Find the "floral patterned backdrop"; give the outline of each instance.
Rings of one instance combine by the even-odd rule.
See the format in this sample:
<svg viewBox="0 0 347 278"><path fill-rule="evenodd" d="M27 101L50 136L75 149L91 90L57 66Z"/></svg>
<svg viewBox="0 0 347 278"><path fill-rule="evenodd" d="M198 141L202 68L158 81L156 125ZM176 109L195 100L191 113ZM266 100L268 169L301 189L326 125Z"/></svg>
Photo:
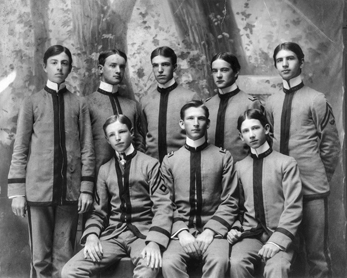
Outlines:
<svg viewBox="0 0 347 278"><path fill-rule="evenodd" d="M303 1L293 0L88 0L9 0L0 2L0 62L0 158L0 277L28 277L29 251L27 241L26 220L17 218L12 214L7 196L7 176L11 158L19 106L24 97L40 90L46 81L42 66L43 53L49 45L60 44L68 47L73 55L73 70L67 80L70 91L82 96L92 93L98 85L97 60L101 51L116 47L125 51L129 57L124 84L129 96L138 100L155 85L149 58L151 51L158 46L167 45L175 50L179 59L176 74L179 83L199 93L203 99L215 94L209 65L211 57L218 51L231 51L238 56L241 64L241 74L237 83L243 90L264 100L268 95L278 91L281 82L273 65L272 55L274 47L280 42L295 41L301 45L305 54L304 79L306 84L324 93L332 105L339 129L340 142L344 141L343 110L344 85L343 66L343 42L342 29L344 0L307 0ZM335 277L344 277L346 253L345 234L346 219L345 210L344 172L341 159L331 184L330 208L330 238Z"/></svg>

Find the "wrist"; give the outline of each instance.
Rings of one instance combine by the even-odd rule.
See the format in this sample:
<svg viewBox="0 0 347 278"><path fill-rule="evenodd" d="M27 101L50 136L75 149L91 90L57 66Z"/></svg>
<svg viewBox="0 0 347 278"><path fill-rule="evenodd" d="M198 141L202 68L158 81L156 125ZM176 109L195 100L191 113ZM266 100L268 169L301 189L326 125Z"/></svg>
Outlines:
<svg viewBox="0 0 347 278"><path fill-rule="evenodd" d="M212 230L208 228L207 227L204 231L204 233L210 236L214 236L216 233Z"/></svg>

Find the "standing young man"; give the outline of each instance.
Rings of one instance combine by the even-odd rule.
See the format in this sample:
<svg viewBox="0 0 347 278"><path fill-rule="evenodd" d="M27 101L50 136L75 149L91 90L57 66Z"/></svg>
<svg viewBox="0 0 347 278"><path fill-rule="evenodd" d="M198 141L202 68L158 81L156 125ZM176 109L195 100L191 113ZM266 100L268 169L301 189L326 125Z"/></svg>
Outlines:
<svg viewBox="0 0 347 278"><path fill-rule="evenodd" d="M118 262L125 257L130 257L134 266L134 277L149 278L156 278L162 264L162 257L161 252L167 247L170 237L173 210L168 188L161 181L159 171L159 161L135 150L132 144L133 129L130 121L125 115L112 115L105 123L103 127L107 141L114 150L113 155L110 161L101 166L98 176L94 208L86 222L85 229L80 242L85 245L83 250L76 254L64 267L62 273L62 278L73 277L91 277L111 265Z"/></svg>
<svg viewBox="0 0 347 278"><path fill-rule="evenodd" d="M177 57L175 53L171 48L165 46L155 49L151 54L151 62L155 78L157 82L157 88L141 99L142 108L145 120L146 132L146 153L151 156L157 158L161 162L165 155L169 152L177 150L184 144L185 136L184 131L180 129L178 125L179 119L179 110L184 104L193 99L200 99L197 94L182 87L177 84L174 78L174 72L177 67Z"/></svg>
<svg viewBox="0 0 347 278"><path fill-rule="evenodd" d="M236 124L239 115L247 109L252 108L262 109L262 105L259 101L243 92L235 83L238 77L241 68L236 56L228 52L222 52L213 56L211 63L211 69L214 82L218 89L218 94L209 99L207 99L206 104L210 112L210 127L207 132L209 143L213 144L219 147L227 149L233 157L235 162L244 158L248 153L248 148L238 135Z"/></svg>
<svg viewBox="0 0 347 278"><path fill-rule="evenodd" d="M90 121L87 104L84 99L70 92L66 87L65 80L71 71L73 62L71 53L69 49L60 45L55 45L48 48L44 54L43 67L48 79L44 88L38 92L28 96L23 100L18 117L17 128L10 170L8 177L8 195L12 200L12 209L15 215L23 217L28 215L29 240L31 255L31 277L60 278L60 273L63 266L73 256L78 218L78 213L82 214L91 207L93 198L95 160Z"/></svg>
<svg viewBox="0 0 347 278"><path fill-rule="evenodd" d="M234 173L232 157L228 151L206 142L206 131L209 126L209 114L208 110L201 101L191 101L183 106L180 113L180 126L187 134L185 145L178 150L167 155L162 162L161 171L164 182L169 188L171 193L171 198L175 204L171 241L163 256L163 274L164 278L179 277L189 277L186 271L187 266L192 259L203 261L202 277L224 277L228 267L229 248L225 237L237 215L237 199L233 197L238 184Z"/></svg>
<svg viewBox="0 0 347 278"><path fill-rule="evenodd" d="M108 118L112 115L124 114L130 119L134 128L134 147L138 150L144 151L144 137L142 133L141 110L137 102L120 95L119 84L123 81L127 58L126 54L117 49L114 49L103 52L99 55L99 63L98 67L100 75L100 84L98 90L87 97L89 108L95 149L96 161L96 173L97 173L101 165L105 163L112 158L113 152L112 148L106 141L102 127L107 118Z"/></svg>
<svg viewBox="0 0 347 278"><path fill-rule="evenodd" d="M324 95L305 85L300 74L304 63L304 53L298 44L291 42L287 42L279 45L275 48L273 57L275 66L283 80L283 90L269 97L266 103L266 111L269 122L273 127L274 139L274 149L284 154L294 157L298 163L303 186L303 212L302 231L305 243L310 276L315 277L331 277L331 264L328 243L328 196L330 191L329 184L338 161L340 145L333 112Z"/></svg>

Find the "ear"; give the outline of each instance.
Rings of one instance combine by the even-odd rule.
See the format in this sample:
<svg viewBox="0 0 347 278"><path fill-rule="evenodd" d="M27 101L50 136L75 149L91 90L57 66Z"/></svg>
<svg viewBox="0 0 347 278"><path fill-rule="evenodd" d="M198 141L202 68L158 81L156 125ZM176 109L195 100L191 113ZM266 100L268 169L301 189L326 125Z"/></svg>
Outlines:
<svg viewBox="0 0 347 278"><path fill-rule="evenodd" d="M47 72L46 67L47 67L45 63L43 63L42 66L44 71Z"/></svg>
<svg viewBox="0 0 347 278"><path fill-rule="evenodd" d="M241 132L239 132L239 136L242 141L244 142L245 141Z"/></svg>
<svg viewBox="0 0 347 278"><path fill-rule="evenodd" d="M210 126L210 119L207 119L207 124L206 128L207 130Z"/></svg>
<svg viewBox="0 0 347 278"><path fill-rule="evenodd" d="M266 124L264 128L265 129L265 133L267 136L270 132L270 125L268 124Z"/></svg>
<svg viewBox="0 0 347 278"><path fill-rule="evenodd" d="M237 79L239 75L239 71L238 70L235 74L235 79Z"/></svg>
<svg viewBox="0 0 347 278"><path fill-rule="evenodd" d="M185 130L184 121L181 119L180 118L179 125L182 130Z"/></svg>
<svg viewBox="0 0 347 278"><path fill-rule="evenodd" d="M304 59L303 59L299 62L301 62L300 67L300 69L302 69L304 65Z"/></svg>
<svg viewBox="0 0 347 278"><path fill-rule="evenodd" d="M131 128L130 131L132 138L134 135L134 128Z"/></svg>
<svg viewBox="0 0 347 278"><path fill-rule="evenodd" d="M103 70L104 66L100 64L98 66L99 74L102 75L103 74Z"/></svg>

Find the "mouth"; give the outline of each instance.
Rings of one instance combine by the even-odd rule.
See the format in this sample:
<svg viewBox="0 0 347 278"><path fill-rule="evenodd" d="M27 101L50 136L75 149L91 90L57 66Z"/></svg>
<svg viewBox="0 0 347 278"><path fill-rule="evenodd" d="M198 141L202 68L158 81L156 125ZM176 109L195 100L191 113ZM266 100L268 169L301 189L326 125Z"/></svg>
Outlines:
<svg viewBox="0 0 347 278"><path fill-rule="evenodd" d="M290 73L290 70L283 70L282 72L283 74L287 74Z"/></svg>
<svg viewBox="0 0 347 278"><path fill-rule="evenodd" d="M254 144L258 142L258 140L254 140L249 142L251 143L249 144Z"/></svg>
<svg viewBox="0 0 347 278"><path fill-rule="evenodd" d="M192 130L190 131L192 132L200 132L200 129L194 129Z"/></svg>

